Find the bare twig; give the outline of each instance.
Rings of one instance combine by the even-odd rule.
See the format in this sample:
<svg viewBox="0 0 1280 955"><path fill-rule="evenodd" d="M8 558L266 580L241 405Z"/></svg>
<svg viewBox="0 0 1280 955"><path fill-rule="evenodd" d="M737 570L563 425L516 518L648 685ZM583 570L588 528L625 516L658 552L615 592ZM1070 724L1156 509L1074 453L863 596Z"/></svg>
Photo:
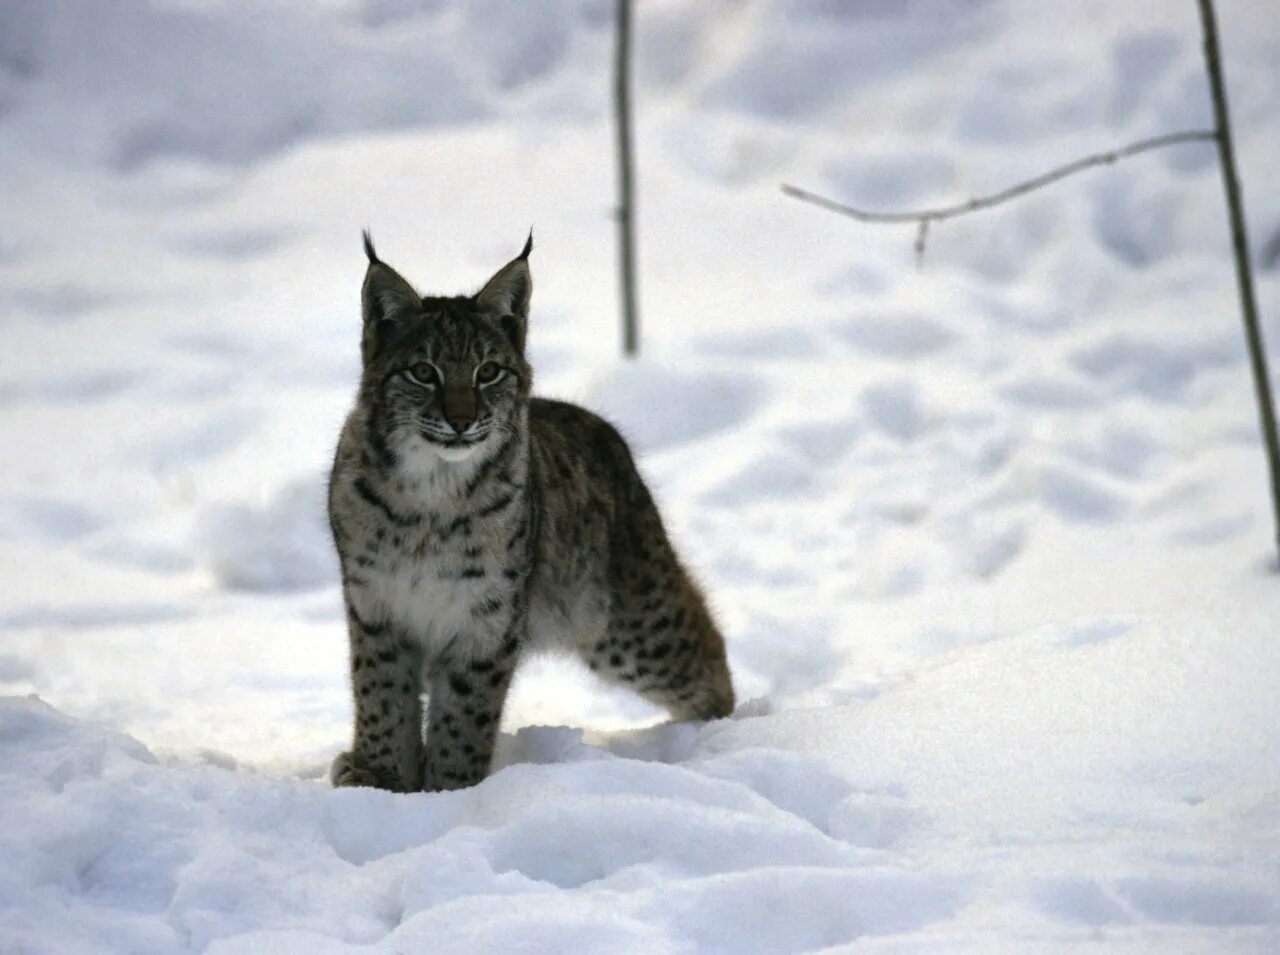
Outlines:
<svg viewBox="0 0 1280 955"><path fill-rule="evenodd" d="M1280 551L1280 444L1262 333L1258 316L1250 261L1241 187L1237 176L1224 76L1212 0L1198 0L1204 41L1204 54L1213 102L1221 169L1231 229L1238 289L1259 410L1260 424L1267 454L1277 546Z"/></svg>
<svg viewBox="0 0 1280 955"><path fill-rule="evenodd" d="M630 0L617 0L617 32L615 56L615 95L618 155L619 203L617 215L620 232L619 260L623 317L624 353L630 358L638 353L638 313L636 301L634 212L633 202L634 172L632 153L632 126L630 104Z"/></svg>
<svg viewBox="0 0 1280 955"><path fill-rule="evenodd" d="M783 184L782 191L787 195L863 222L876 223L916 223L918 227L916 249L918 254L922 251L928 223L941 221L1004 203L1071 175L1099 165L1110 164L1127 157L1151 150L1192 142L1214 141L1218 134L1212 130L1189 130L1138 141L1117 149L1084 157L991 195L973 198L955 205L919 210L892 212L867 211L843 204L793 185Z"/></svg>

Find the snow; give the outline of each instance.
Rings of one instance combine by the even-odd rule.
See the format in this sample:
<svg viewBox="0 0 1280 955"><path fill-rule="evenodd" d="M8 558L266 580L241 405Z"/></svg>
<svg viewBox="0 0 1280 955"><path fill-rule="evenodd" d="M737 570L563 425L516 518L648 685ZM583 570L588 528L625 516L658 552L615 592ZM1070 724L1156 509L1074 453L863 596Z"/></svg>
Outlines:
<svg viewBox="0 0 1280 955"><path fill-rule="evenodd" d="M649 0L636 11L643 359L618 359L609 78L611 2L172 0L107 4L12 0L0 6L0 161L6 196L0 251L0 814L0 952L128 953L1040 951L1274 952L1280 945L1280 606L1266 485L1213 149L1189 144L1069 179L1012 206L936 226L918 268L910 230L857 225L780 196L784 180L885 210L967 197L1130 139L1210 125L1194 4ZM530 345L540 391L603 411L629 435L681 548L723 621L741 704L731 720L682 725L561 660L532 659L516 678L492 777L463 792L404 795L328 788L324 774L350 734L345 632L324 514L324 473L358 373L359 229L371 226L382 254L428 291L469 291L518 250L532 223L537 243ZM1252 236L1262 262L1280 235L1280 16L1263 0L1219 9ZM1267 269L1257 287L1269 339L1280 338L1280 272Z"/></svg>

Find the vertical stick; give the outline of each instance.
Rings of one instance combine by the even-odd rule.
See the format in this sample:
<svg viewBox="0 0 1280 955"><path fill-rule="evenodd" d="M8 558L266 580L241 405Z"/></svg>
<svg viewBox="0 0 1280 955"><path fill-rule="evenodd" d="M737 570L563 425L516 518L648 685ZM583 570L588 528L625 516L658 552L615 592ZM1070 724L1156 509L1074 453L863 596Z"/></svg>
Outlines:
<svg viewBox="0 0 1280 955"><path fill-rule="evenodd" d="M632 125L630 103L630 0L617 0L617 30L615 60L615 89L618 161L619 204L617 214L620 231L620 269L623 321L623 337L624 355L634 357L638 352L638 318L636 300L634 214L633 197L634 173L632 154Z"/></svg>
<svg viewBox="0 0 1280 955"><path fill-rule="evenodd" d="M1198 0L1204 40L1204 54L1211 88L1222 174L1232 236L1238 288L1259 409L1259 417L1268 460L1277 548L1280 554L1280 444L1263 339L1256 304L1241 190L1236 170L1234 151L1214 8L1212 0Z"/></svg>

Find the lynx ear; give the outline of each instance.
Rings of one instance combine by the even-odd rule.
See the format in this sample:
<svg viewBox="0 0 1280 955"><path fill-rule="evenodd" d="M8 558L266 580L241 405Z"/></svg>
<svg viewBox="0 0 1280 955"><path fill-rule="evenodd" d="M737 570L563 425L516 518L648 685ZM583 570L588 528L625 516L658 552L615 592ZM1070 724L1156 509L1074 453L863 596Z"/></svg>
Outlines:
<svg viewBox="0 0 1280 955"><path fill-rule="evenodd" d="M418 314L422 307L421 297L398 272L377 257L370 235L366 229L363 235L365 249L369 262L362 288L363 336L362 350L366 361L371 358L385 323L394 321L406 315Z"/></svg>
<svg viewBox="0 0 1280 955"><path fill-rule="evenodd" d="M532 289L532 280L527 258L532 250L532 232L529 237L521 254L498 271L475 296L476 304L479 310L495 314L518 351L523 354L527 327L527 321Z"/></svg>
<svg viewBox="0 0 1280 955"><path fill-rule="evenodd" d="M363 319L366 328L380 320L396 317L398 313L405 311L417 311L421 309L421 298L400 274L377 257L369 233L364 231L365 250L369 260L362 290Z"/></svg>

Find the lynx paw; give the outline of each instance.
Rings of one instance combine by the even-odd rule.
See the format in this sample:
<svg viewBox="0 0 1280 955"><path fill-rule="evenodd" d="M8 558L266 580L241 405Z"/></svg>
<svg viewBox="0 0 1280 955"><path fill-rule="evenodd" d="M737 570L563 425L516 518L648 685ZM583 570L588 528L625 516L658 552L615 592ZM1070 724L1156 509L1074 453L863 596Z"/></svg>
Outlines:
<svg viewBox="0 0 1280 955"><path fill-rule="evenodd" d="M395 771L382 767L372 766L351 752L345 752L338 755L331 766L330 779L333 787L368 787L403 793L417 790L417 785L410 785Z"/></svg>

